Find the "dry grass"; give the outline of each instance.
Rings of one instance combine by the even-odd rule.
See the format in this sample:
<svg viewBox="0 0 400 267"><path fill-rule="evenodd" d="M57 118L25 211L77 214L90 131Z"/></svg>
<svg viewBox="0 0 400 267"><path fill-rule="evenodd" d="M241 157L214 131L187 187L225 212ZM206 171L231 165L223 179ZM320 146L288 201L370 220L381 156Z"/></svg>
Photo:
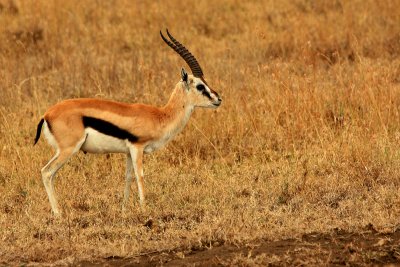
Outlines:
<svg viewBox="0 0 400 267"><path fill-rule="evenodd" d="M175 1L96 1L0 0L0 262L27 261L49 262L62 259L136 255L145 252L178 247L208 246L217 241L237 244L256 238L279 239L313 231L324 232L336 227L355 230L369 223L380 229L393 229L398 222L400 214L400 2L391 0L341 1L274 0L266 1L198 1L196 5ZM37 122L49 106L65 98L98 97L128 102L140 102L163 105L179 77L179 68L185 64L160 39L158 31L166 27L190 48L202 65L209 83L223 98L223 104L217 111L197 110L183 133L164 149L145 158L145 176L148 205L146 210L140 211L136 191L126 216L120 212L124 182L124 155L77 155L59 173L56 188L64 214L64 220L53 220L39 171L52 155L51 148L42 140L32 148Z"/></svg>

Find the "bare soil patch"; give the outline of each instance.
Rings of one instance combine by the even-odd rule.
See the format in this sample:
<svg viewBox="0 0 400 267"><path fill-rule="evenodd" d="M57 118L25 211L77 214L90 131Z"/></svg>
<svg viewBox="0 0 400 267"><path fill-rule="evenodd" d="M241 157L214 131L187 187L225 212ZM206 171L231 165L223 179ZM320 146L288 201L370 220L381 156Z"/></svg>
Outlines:
<svg viewBox="0 0 400 267"><path fill-rule="evenodd" d="M313 233L307 234L297 239L290 239L278 241L258 240L245 245L221 244L208 249L199 249L195 247L188 251L181 249L170 251L161 251L140 255L134 258L112 258L91 262L80 262L79 266L153 266L157 265L170 266L210 266L233 265L269 265L273 266L288 265L314 265L337 266L348 265L352 266L369 265L383 265L400 263L400 228L392 233L379 233L371 227L362 232L354 233L336 230L329 234Z"/></svg>

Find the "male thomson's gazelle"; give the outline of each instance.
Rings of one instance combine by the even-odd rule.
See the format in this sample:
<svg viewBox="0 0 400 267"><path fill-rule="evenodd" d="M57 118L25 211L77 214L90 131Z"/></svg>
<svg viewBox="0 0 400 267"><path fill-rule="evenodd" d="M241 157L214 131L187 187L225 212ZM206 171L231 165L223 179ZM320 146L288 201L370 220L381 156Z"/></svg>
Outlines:
<svg viewBox="0 0 400 267"><path fill-rule="evenodd" d="M42 125L47 140L56 150L56 154L41 170L43 182L54 214L59 216L60 212L54 192L54 177L57 171L66 163L69 158L80 150L91 153L127 153L126 181L124 193L123 210L128 200L132 179L131 172L133 168L137 183L141 206L144 202L143 175L142 159L144 153L150 153L162 147L183 129L195 107L212 108L217 108L222 101L217 93L210 88L204 79L202 69L193 55L167 31L169 41L159 32L164 42L180 55L190 67L193 75L188 74L182 67L181 74L181 79L176 85L166 105L161 108L143 104L129 104L107 100L86 98L65 100L51 107L47 110L37 126L36 143L40 137Z"/></svg>

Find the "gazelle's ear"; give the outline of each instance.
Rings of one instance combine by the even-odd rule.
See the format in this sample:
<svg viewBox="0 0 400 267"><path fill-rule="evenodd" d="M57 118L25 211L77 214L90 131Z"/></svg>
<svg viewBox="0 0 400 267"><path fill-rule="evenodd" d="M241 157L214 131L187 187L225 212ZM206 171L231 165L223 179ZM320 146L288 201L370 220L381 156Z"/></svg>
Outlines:
<svg viewBox="0 0 400 267"><path fill-rule="evenodd" d="M181 77L183 82L187 83L188 81L188 75L184 68L182 66L181 73Z"/></svg>

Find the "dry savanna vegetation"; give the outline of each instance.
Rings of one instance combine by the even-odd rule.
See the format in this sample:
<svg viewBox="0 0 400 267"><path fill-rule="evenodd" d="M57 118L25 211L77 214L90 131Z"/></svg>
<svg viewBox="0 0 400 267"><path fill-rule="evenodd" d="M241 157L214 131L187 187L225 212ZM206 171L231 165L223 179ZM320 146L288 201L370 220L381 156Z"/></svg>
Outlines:
<svg viewBox="0 0 400 267"><path fill-rule="evenodd" d="M386 240L370 246L389 244L399 230L400 206L400 2L389 0L321 0L215 1L201 0L194 3L179 1L0 0L0 264L29 262L69 264L115 257L135 259L138 255L171 251L181 259L196 251L228 246L239 248L252 244L296 240L307 234L356 233L371 229L385 236ZM53 218L39 171L55 153L43 138L33 147L36 126L45 110L62 99L85 97L105 98L126 102L140 102L160 106L166 103L173 88L180 78L180 68L185 62L161 41L158 31L167 28L196 55L212 88L221 94L223 102L218 110L196 110L184 131L164 149L145 157L144 169L147 205L144 210L139 207L136 185L126 213L121 212L125 171L125 154L96 155L79 153L57 174L56 190L63 213L62 220ZM271 251L257 254L239 252L217 263L226 265L288 264L288 253L280 258ZM329 248L319 246L318 250L310 250L299 264L329 263ZM384 256L357 249L355 240L349 251L359 251L359 257L348 257L349 262L377 263ZM400 260L400 247L392 245L390 260ZM318 251L327 257L316 257Z"/></svg>

